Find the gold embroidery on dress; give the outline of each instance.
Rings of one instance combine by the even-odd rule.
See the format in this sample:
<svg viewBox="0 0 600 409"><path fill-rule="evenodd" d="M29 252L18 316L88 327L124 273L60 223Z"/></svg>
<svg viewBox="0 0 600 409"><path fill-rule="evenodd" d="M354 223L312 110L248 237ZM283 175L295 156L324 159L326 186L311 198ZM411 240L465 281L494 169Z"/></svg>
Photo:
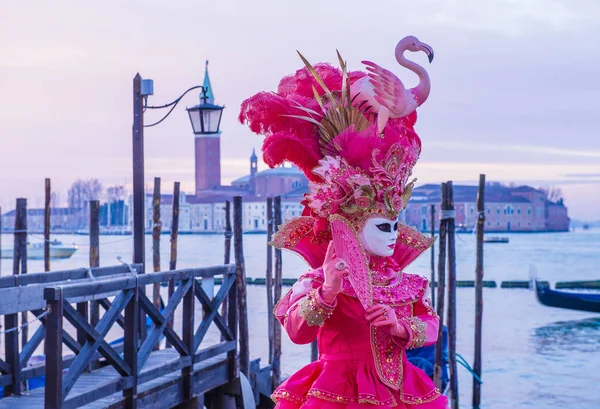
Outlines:
<svg viewBox="0 0 600 409"><path fill-rule="evenodd" d="M407 349L411 349L418 348L422 347L427 341L426 332L427 327L425 323L421 319L417 317L405 317L401 319L406 322L409 326L412 334L412 339L411 343L407 347Z"/></svg>
<svg viewBox="0 0 600 409"><path fill-rule="evenodd" d="M402 385L403 375L402 349L397 346L389 336L389 343L383 352L385 355L386 362L382 362L382 345L379 344L377 337L377 328L373 326L371 328L371 347L375 362L375 366L380 380L386 385L398 391ZM393 359L397 359L397 368L393 367ZM387 360L391 358L391 362Z"/></svg>
<svg viewBox="0 0 600 409"><path fill-rule="evenodd" d="M316 289L312 289L306 297L300 301L299 308L299 315L306 321L309 326L323 326L326 320L333 314L334 308L321 303Z"/></svg>
<svg viewBox="0 0 600 409"><path fill-rule="evenodd" d="M312 230L314 221L312 217L306 216L301 216L286 221L282 225L278 226L278 230L274 234L271 242L267 243L279 249L284 249L293 250L299 241L303 238Z"/></svg>
<svg viewBox="0 0 600 409"><path fill-rule="evenodd" d="M441 395L440 391L436 388L424 395L419 397L411 395L406 395L403 390L399 391L400 393L400 400L404 403L413 404L421 404L428 403L436 399Z"/></svg>

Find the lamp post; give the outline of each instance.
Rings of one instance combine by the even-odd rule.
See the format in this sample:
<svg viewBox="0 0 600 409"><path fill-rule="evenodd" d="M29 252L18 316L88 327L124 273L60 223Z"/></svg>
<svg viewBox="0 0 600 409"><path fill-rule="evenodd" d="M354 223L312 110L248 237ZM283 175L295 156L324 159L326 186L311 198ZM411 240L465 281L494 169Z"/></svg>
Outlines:
<svg viewBox="0 0 600 409"><path fill-rule="evenodd" d="M133 81L133 152L133 234L134 238L133 263L145 263L145 247L144 243L145 225L144 156L144 128L156 126L166 119L185 95L192 90L201 89L202 95L200 104L187 109L192 126L195 135L210 134L218 133L224 107L207 102L208 89L203 86L195 86L188 89L179 97L170 103L159 106L147 106L147 98L153 94L153 81L149 79L143 79L138 72ZM145 126L143 116L146 109L162 109L170 107L169 111L158 121Z"/></svg>

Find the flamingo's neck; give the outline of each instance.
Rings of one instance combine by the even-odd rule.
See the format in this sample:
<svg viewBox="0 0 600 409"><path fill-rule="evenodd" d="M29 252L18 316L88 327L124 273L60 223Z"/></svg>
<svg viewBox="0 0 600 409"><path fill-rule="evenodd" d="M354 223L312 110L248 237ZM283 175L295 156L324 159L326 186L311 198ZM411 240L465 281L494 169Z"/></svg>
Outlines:
<svg viewBox="0 0 600 409"><path fill-rule="evenodd" d="M420 105L426 100L429 95L430 91L430 81L429 76L427 72L423 67L416 63L405 58L404 55L405 50L396 50L396 56L397 62L402 66L412 71L418 75L419 79L419 84L415 88L411 89L417 98L418 105Z"/></svg>

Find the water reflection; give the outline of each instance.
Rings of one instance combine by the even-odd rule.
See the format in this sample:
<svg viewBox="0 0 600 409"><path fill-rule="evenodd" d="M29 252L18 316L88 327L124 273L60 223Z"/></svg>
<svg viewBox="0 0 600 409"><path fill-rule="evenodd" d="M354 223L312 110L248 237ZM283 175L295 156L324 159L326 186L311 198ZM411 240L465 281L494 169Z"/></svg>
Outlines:
<svg viewBox="0 0 600 409"><path fill-rule="evenodd" d="M581 352L588 353L593 353L600 352L600 317L590 319L571 321L557 322L544 326L533 329L533 343L537 354L542 355L551 355L555 357L558 355L566 356Z"/></svg>

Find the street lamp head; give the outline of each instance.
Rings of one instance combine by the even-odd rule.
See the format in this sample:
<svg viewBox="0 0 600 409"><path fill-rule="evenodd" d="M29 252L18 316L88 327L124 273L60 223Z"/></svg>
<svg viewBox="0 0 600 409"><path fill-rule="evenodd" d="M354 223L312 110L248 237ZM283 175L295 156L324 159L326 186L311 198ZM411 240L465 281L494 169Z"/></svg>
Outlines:
<svg viewBox="0 0 600 409"><path fill-rule="evenodd" d="M203 88L203 94L202 103L193 107L187 109L193 129L194 135L218 134L221 120L221 118L224 107L207 102L206 93L206 89Z"/></svg>

